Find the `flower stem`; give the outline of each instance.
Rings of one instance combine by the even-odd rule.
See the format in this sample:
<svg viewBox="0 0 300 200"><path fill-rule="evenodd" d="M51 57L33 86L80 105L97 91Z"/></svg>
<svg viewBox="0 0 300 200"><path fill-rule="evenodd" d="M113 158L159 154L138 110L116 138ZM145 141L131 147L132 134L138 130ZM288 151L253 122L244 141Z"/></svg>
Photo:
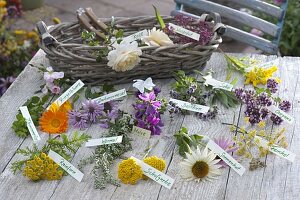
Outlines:
<svg viewBox="0 0 300 200"><path fill-rule="evenodd" d="M154 145L148 149L148 150L144 156L143 157L144 160L149 154L152 150L152 149L156 147L159 142L159 140L157 140L155 144L154 142Z"/></svg>

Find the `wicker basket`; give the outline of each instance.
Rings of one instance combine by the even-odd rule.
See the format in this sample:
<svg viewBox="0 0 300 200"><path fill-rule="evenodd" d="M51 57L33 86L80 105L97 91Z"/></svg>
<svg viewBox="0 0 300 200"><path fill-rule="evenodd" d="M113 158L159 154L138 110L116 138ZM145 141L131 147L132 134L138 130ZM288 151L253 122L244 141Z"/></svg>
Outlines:
<svg viewBox="0 0 300 200"><path fill-rule="evenodd" d="M141 78L142 79L149 77L156 78L168 78L172 76L172 72L176 70L184 70L187 74L196 69L200 70L204 68L211 55L218 47L222 40L220 36L224 31L224 26L221 24L219 15L214 14L210 15L201 15L200 20L212 23L213 27L213 36L210 42L205 46L192 43L183 44L175 44L171 46L159 47L141 47L142 51L141 62L130 71L122 72L117 72L108 67L106 57L101 62L97 62L93 51L98 50L104 47L98 46L93 47L83 44L81 37L82 28L78 22L66 23L59 24L50 29L50 34L58 41L51 45L46 46L41 42L41 47L47 55L54 70L59 71L64 71L66 76L75 81L79 79L88 84L97 85L105 83L112 84L116 84L132 82L133 79ZM130 18L115 18L116 27L124 30L124 37L145 29L152 29L154 26L159 27L155 17L143 16ZM163 16L165 23L171 22L175 19L170 16ZM111 19L101 19L104 23L109 24ZM222 26L222 31L219 30Z"/></svg>

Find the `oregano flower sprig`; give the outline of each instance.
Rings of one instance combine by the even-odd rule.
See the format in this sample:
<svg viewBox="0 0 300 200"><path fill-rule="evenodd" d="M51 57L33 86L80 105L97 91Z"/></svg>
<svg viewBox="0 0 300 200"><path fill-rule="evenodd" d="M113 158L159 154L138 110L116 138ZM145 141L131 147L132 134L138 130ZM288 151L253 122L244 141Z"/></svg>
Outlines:
<svg viewBox="0 0 300 200"><path fill-rule="evenodd" d="M291 108L291 103L287 100L283 100L277 96L278 86L278 82L274 79L268 79L267 83L267 87L265 88L250 89L238 88L234 90L235 95L241 102L245 104L245 109L244 113L246 117L249 117L249 122L252 124L256 124L269 117L275 125L281 124L283 120L278 116L272 113L268 108L269 106L274 105L280 107L278 108L286 112L288 112Z"/></svg>

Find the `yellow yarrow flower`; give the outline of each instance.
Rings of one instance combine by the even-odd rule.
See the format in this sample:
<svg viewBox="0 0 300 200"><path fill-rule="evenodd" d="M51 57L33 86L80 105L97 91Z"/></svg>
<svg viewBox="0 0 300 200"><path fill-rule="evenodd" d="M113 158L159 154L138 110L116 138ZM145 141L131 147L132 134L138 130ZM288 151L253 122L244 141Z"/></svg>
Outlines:
<svg viewBox="0 0 300 200"><path fill-rule="evenodd" d="M139 180L142 178L143 172L141 168L136 162L136 161L131 158L129 158L129 159L121 161L118 166L118 178L125 184L136 184L138 180Z"/></svg>
<svg viewBox="0 0 300 200"><path fill-rule="evenodd" d="M150 156L152 157L148 157L143 160L143 162L151 166L160 171L163 171L165 169L166 165L166 163L164 159L159 158L156 156ZM148 177L144 175L143 176L142 178L145 180L148 180Z"/></svg>
<svg viewBox="0 0 300 200"><path fill-rule="evenodd" d="M245 123L249 123L249 121L250 117L245 117L244 119Z"/></svg>
<svg viewBox="0 0 300 200"><path fill-rule="evenodd" d="M49 157L44 153L42 153L38 156L35 156L34 159L27 161L26 164L24 171L23 170L23 175L27 177L31 180L33 181L44 180L59 180L63 177L63 172L55 162Z"/></svg>
<svg viewBox="0 0 300 200"><path fill-rule="evenodd" d="M273 66L271 67L266 69L261 67L255 67L250 71L245 74L246 80L245 79L245 84L253 84L253 86L258 86L256 85L261 84L265 85L266 84L268 79L273 76L273 73L277 71L277 66Z"/></svg>

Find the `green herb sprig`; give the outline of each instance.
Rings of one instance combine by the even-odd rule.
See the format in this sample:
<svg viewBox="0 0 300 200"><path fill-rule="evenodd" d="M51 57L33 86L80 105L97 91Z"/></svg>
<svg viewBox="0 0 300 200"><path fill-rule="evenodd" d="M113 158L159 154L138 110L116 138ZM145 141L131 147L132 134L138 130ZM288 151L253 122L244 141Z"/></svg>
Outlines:
<svg viewBox="0 0 300 200"><path fill-rule="evenodd" d="M67 135L63 134L60 135L54 138L50 138L47 140L45 145L40 149L39 149L35 143L31 148L27 147L23 149L18 149L15 153L20 154L26 157L26 159L16 161L12 163L11 170L12 170L14 174L18 171L22 171L22 169L24 165L28 160L32 160L35 156L39 156L42 153L48 154L48 153L50 149L54 151L60 155L67 160L71 160L72 154L75 154L77 150L81 147L83 143L87 141L90 137L90 136L84 133L80 135L76 130L72 136L68 137Z"/></svg>
<svg viewBox="0 0 300 200"><path fill-rule="evenodd" d="M46 95L42 97L34 96L27 100L24 106L27 106L28 109L34 124L37 126L38 124L38 120L45 108L44 107L45 104L49 101L50 95ZM12 128L17 136L22 137L27 137L30 133L27 127L27 125L26 121L23 117L20 111L19 112L16 116L16 120L13 122L12 127Z"/></svg>
<svg viewBox="0 0 300 200"><path fill-rule="evenodd" d="M97 147L94 153L90 156L81 160L78 165L81 171L85 165L90 164L94 164L92 171L92 173L94 176L94 187L97 189L104 189L108 183L116 186L120 186L119 182L113 176L111 173L110 168L114 161L122 156L126 152L132 149L131 140L128 134L132 132L133 123L132 116L122 111L119 111L119 117L115 121L115 123L110 123L110 127L108 133L103 137L110 137L123 135L123 139L121 143L113 144L102 145Z"/></svg>
<svg viewBox="0 0 300 200"><path fill-rule="evenodd" d="M204 146L203 142L200 141L203 139L203 136L198 134L190 135L188 134L188 130L186 127L182 127L174 136L176 139L176 143L179 147L179 154L183 157L185 158L186 157L186 153L191 153L191 148L197 148L198 145L200 145Z"/></svg>

